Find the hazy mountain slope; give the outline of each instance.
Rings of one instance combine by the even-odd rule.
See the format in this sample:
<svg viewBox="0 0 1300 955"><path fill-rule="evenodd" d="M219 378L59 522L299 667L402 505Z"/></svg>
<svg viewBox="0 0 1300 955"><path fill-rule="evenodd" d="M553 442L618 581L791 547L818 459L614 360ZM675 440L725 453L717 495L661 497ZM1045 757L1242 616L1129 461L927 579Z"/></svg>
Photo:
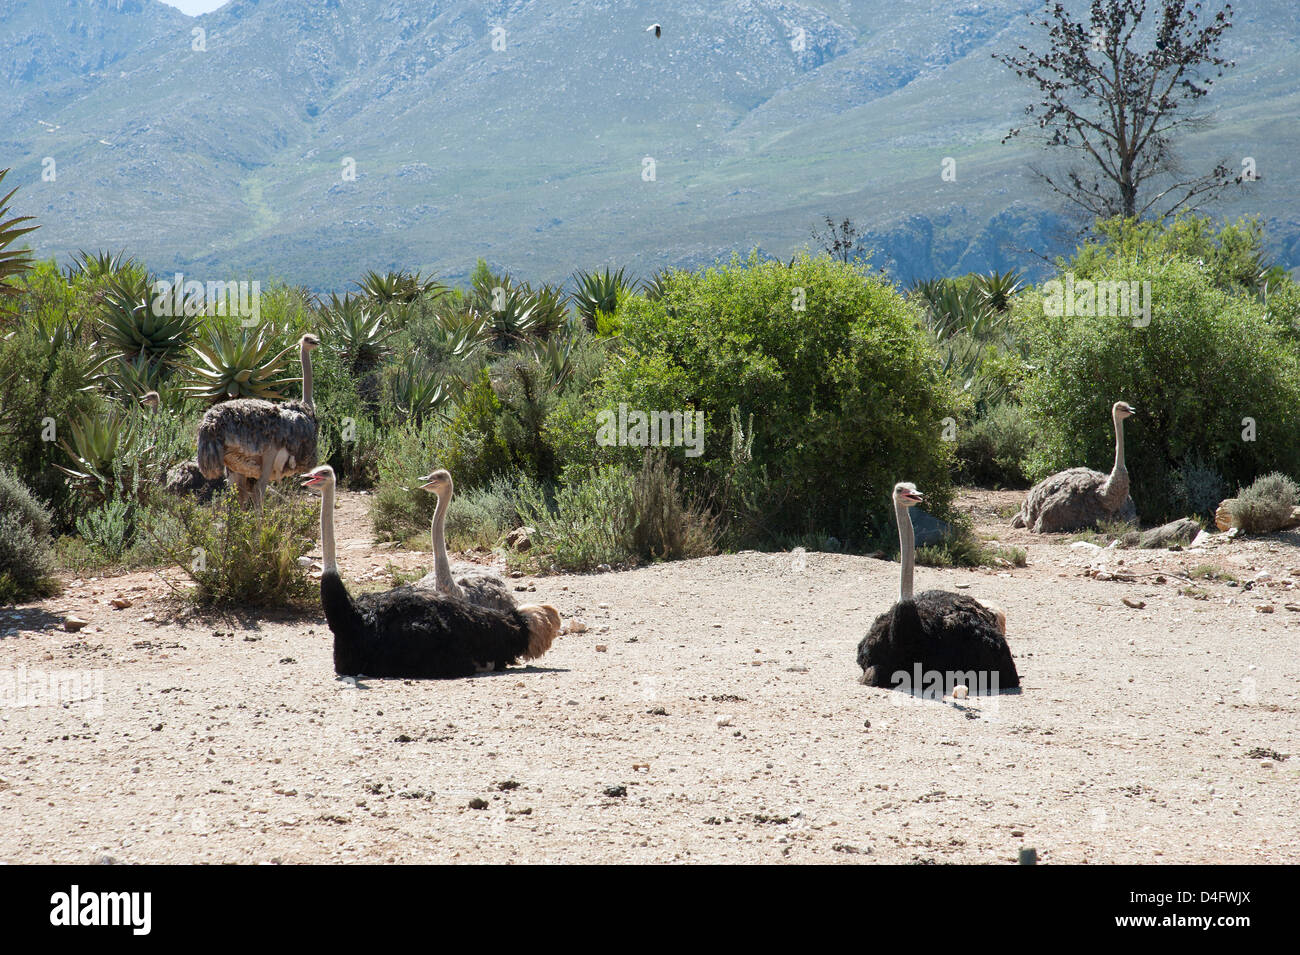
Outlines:
<svg viewBox="0 0 1300 955"><path fill-rule="evenodd" d="M335 288L369 268L422 267L456 278L479 256L539 278L561 278L573 268L611 260L642 273L666 264L694 264L755 245L780 255L805 242L823 212L854 217L899 277L1031 263L1063 224L1059 209L1025 174L1038 155L1027 142L998 145L1029 95L991 56L1030 37L1024 15L1038 0L964 0L937 6L925 0L659 0L652 8L633 0L471 2L467 0L240 0L192 21L151 0L17 0L0 35L0 63L9 64L19 46L51 46L7 73L0 101L0 165L14 165L25 210L41 216L38 251L59 255L80 247L126 247L159 269L274 276ZM1219 122L1187 143L1187 156L1256 157L1265 180L1224 210L1266 213L1290 265L1300 262L1300 208L1285 184L1299 174L1300 132L1289 119L1300 109L1300 13L1285 0L1259 0L1237 14L1229 51L1241 64L1212 95ZM61 27L40 29L40 9L62 10ZM30 75L45 67L59 80L44 94ZM57 181L39 181L42 157L58 161ZM55 64L65 34L88 39ZM940 162L957 159L957 182L941 182ZM207 51L190 49L195 25L206 31ZM655 181L642 179L645 157L655 160ZM658 41L644 28L655 19L665 27ZM342 176L347 161L355 163L355 182Z"/></svg>

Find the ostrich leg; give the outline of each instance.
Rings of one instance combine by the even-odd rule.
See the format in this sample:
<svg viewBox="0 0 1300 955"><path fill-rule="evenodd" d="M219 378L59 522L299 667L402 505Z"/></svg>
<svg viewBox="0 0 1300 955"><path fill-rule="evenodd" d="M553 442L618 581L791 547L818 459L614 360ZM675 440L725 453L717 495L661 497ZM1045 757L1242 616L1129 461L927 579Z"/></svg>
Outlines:
<svg viewBox="0 0 1300 955"><path fill-rule="evenodd" d="M273 445L263 449L261 474L256 483L254 491L255 504L259 517L262 513L264 493L272 475L277 457L285 452Z"/></svg>

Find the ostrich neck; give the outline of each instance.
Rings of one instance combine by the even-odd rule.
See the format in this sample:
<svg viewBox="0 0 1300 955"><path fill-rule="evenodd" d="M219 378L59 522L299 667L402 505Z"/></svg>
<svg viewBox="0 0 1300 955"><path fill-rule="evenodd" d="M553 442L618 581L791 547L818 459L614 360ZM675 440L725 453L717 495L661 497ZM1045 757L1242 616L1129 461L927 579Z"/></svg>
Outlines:
<svg viewBox="0 0 1300 955"><path fill-rule="evenodd" d="M335 489L333 484L326 484L322 490L321 536L324 572L337 574L338 570L336 560L334 525Z"/></svg>
<svg viewBox="0 0 1300 955"><path fill-rule="evenodd" d="M1112 473L1114 475L1126 470L1125 463L1123 429L1123 419L1117 415L1114 418L1115 442L1115 460Z"/></svg>
<svg viewBox="0 0 1300 955"><path fill-rule="evenodd" d="M445 523L450 495L439 495L431 530L431 534L435 560L435 576L437 588L442 591L454 594L460 592L452 577L445 542Z"/></svg>
<svg viewBox="0 0 1300 955"><path fill-rule="evenodd" d="M314 411L311 351L304 345L301 350L301 358L303 373L303 403Z"/></svg>
<svg viewBox="0 0 1300 955"><path fill-rule="evenodd" d="M901 570L899 600L910 600L913 595L913 577L915 556L913 527L908 507L896 500L895 505L896 517L899 533Z"/></svg>

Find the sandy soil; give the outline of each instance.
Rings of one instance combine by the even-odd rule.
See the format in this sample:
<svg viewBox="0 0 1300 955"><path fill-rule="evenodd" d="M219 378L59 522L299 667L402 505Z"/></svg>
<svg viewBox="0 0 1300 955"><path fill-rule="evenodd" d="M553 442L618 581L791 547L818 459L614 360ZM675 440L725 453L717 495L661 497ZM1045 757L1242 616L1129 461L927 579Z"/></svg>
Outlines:
<svg viewBox="0 0 1300 955"><path fill-rule="evenodd" d="M1291 758L1300 718L1300 535L1221 542L1194 552L1119 552L1105 556L1100 573L1063 538L1042 539L1008 527L1018 494L975 491L964 498L985 532L1028 548L1029 567L995 571L918 571L918 585L956 588L1001 602L1025 688L1021 695L926 703L855 683L854 649L869 623L895 596L897 564L853 556L744 553L610 574L517 580L589 629L565 635L539 665L458 682L337 681L323 618L199 617L185 611L154 572L77 582L52 601L0 612L0 680L83 679L84 702L26 697L0 709L0 862L120 862L542 861L563 862L1010 862L1028 845L1047 863L1300 861L1299 758ZM364 496L345 494L339 516L344 576L387 581L386 566L428 566L429 556L370 546ZM1237 581L1178 577L1207 564ZM69 611L92 621L79 635L60 628ZM108 601L125 595L133 606L114 610Z"/></svg>

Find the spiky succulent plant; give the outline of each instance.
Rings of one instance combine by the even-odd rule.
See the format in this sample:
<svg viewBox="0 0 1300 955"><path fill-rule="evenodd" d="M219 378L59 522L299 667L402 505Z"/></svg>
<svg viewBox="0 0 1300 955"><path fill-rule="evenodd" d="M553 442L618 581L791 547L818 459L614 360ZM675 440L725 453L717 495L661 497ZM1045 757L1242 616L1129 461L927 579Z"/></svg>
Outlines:
<svg viewBox="0 0 1300 955"><path fill-rule="evenodd" d="M9 218L9 201L17 191L17 186L0 200L0 295L13 295L19 293L7 280L20 276L32 267L31 251L24 249L9 249L19 238L35 230L39 226L24 226L23 223L31 221L34 217L24 216ZM0 182L9 171L9 169L0 170Z"/></svg>
<svg viewBox="0 0 1300 955"><path fill-rule="evenodd" d="M598 312L611 316L616 313L619 302L634 291L634 281L625 278L625 269L621 268L615 273L608 266L601 272L578 271L573 275L577 290L571 295L575 306L589 329L596 330Z"/></svg>
<svg viewBox="0 0 1300 955"><path fill-rule="evenodd" d="M295 350L295 345L282 346L283 338L280 332L264 325L254 329L241 329L237 332L225 327L212 328L205 339L190 346L193 359L186 367L192 379L184 389L187 394L214 402L240 397L280 400L283 396L280 389L302 379L285 375L289 354Z"/></svg>
<svg viewBox="0 0 1300 955"><path fill-rule="evenodd" d="M193 339L202 318L202 314L186 314L186 307L174 308L172 301L155 301L150 277L143 270L124 269L106 278L102 297L98 307L98 326L101 340L111 352L133 361L140 356L152 361L173 362L178 360Z"/></svg>

